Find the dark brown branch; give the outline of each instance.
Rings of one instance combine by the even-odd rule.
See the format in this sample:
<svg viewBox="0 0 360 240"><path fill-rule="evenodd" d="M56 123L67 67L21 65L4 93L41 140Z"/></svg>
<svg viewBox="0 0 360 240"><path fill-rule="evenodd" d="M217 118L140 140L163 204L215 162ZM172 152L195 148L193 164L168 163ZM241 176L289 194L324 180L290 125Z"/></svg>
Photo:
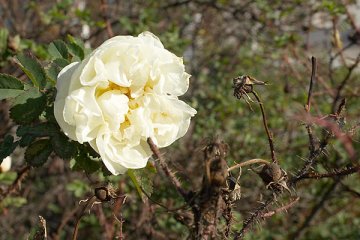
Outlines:
<svg viewBox="0 0 360 240"><path fill-rule="evenodd" d="M242 229L240 231L236 232L235 231L234 240L236 240L243 239L246 233L250 230L253 225L257 220L261 219L261 215L262 216L265 209L274 202L275 198L275 197L273 194L266 202L257 207L253 213L251 213L251 216L244 220Z"/></svg>
<svg viewBox="0 0 360 240"><path fill-rule="evenodd" d="M72 240L76 240L77 238L79 226L81 218L83 217L86 210L89 206L95 202L96 198L94 195L93 197L92 197L87 200L86 201L85 205L83 206L80 214L76 221L75 226L72 237Z"/></svg>
<svg viewBox="0 0 360 240"><path fill-rule="evenodd" d="M188 201L188 195L182 187L181 184L175 175L169 168L160 152L158 148L154 143L151 138L148 138L147 141L152 151L156 157L159 161L159 164L161 168L165 174L169 179L179 193L185 200L186 201Z"/></svg>
<svg viewBox="0 0 360 240"><path fill-rule="evenodd" d="M290 178L289 185L290 187L294 186L298 181L304 178L308 173L311 168L314 164L316 159L320 156L325 149L332 134L328 134L323 137L317 149L314 150L313 154L309 156L301 170L291 179ZM345 149L347 149L348 153L352 160L356 157L353 150L352 145L349 146L348 141L349 137L341 135L337 125L334 123L330 123L324 120L318 119L319 118L314 118L309 116L310 120L307 121L314 122L319 125L322 126L329 128L331 132L332 132L339 137L339 139L343 141ZM345 105L345 100L343 100L336 111L336 115L335 116L339 115L343 109Z"/></svg>
<svg viewBox="0 0 360 240"><path fill-rule="evenodd" d="M314 85L316 80L316 73L317 69L316 58L314 57L311 58L312 66L312 70L309 87L307 101L305 108L305 109L308 114L310 113L311 105L311 100L313 88ZM312 129L311 124L307 124L306 127L308 133L309 141L309 145L310 155L311 157L314 153L315 149L315 140L314 138Z"/></svg>
<svg viewBox="0 0 360 240"><path fill-rule="evenodd" d="M359 63L360 61L360 54L359 54L356 59L354 63L348 68L348 70L347 74L339 85L336 90L336 94L334 99L333 101L332 108L332 112L334 113L336 112L336 108L337 104L341 97L341 92L347 83L350 78L352 74L352 73Z"/></svg>
<svg viewBox="0 0 360 240"><path fill-rule="evenodd" d="M290 208L294 206L297 201L301 198L299 197L298 197L294 199L289 203L288 204L274 210L264 213L263 213L261 217L264 218L270 217L278 213L283 211L287 211Z"/></svg>
<svg viewBox="0 0 360 240"><path fill-rule="evenodd" d="M344 188L344 190L350 193L354 196L358 198L360 198L360 192L354 190L346 185L342 183L341 184L342 188Z"/></svg>
<svg viewBox="0 0 360 240"><path fill-rule="evenodd" d="M268 139L271 155L271 157L273 162L278 164L278 162L276 158L275 151L274 147L272 134L269 129L268 126L268 124L264 108L263 103L262 103L260 98L258 94L253 90L252 93L254 95L258 102L261 110L262 115L263 123Z"/></svg>
<svg viewBox="0 0 360 240"><path fill-rule="evenodd" d="M30 166L26 166L20 170L17 175L17 177L13 183L7 188L7 190L2 193L1 192L0 198L0 202L8 196L13 193L17 191L17 189L19 189L23 180L25 179L29 172L31 168Z"/></svg>
<svg viewBox="0 0 360 240"><path fill-rule="evenodd" d="M329 172L325 173L318 173L312 172L307 174L302 177L302 179L312 179L329 178L333 178L342 176L346 176L355 173L360 170L360 165L356 165L358 166L346 167L342 169L334 169Z"/></svg>
<svg viewBox="0 0 360 240"><path fill-rule="evenodd" d="M310 81L308 93L307 99L307 103L305 107L305 110L308 112L310 112L311 104L311 99L312 95L313 87L315 83L316 79L317 65L315 56L311 58L312 66L312 71Z"/></svg>

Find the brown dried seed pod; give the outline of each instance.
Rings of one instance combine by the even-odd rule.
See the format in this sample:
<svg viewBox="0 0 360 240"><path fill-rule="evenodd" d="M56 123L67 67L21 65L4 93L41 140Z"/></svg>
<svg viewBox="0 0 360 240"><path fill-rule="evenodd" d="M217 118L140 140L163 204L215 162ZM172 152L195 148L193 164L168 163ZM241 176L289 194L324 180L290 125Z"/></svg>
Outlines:
<svg viewBox="0 0 360 240"><path fill-rule="evenodd" d="M267 186L268 184L272 183L277 183L282 179L284 175L282 170L280 166L278 164L274 163L269 163L271 164L266 164L259 173L259 175Z"/></svg>
<svg viewBox="0 0 360 240"><path fill-rule="evenodd" d="M266 85L266 83L262 81L260 81L252 77L247 75L243 75L235 78L233 80L234 96L238 98L239 100L243 95L244 94L249 93L253 91L253 85Z"/></svg>
<svg viewBox="0 0 360 240"><path fill-rule="evenodd" d="M113 198L112 197L107 187L97 187L99 188L95 188L95 195L98 200L102 202L109 201Z"/></svg>

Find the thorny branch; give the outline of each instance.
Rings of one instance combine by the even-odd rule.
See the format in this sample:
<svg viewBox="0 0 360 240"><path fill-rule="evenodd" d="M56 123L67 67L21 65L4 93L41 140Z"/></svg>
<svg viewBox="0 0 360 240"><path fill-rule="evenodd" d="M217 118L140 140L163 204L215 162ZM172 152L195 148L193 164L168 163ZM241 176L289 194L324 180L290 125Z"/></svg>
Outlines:
<svg viewBox="0 0 360 240"><path fill-rule="evenodd" d="M159 161L159 165L165 174L169 179L179 193L185 200L186 201L188 201L188 195L182 187L180 182L175 175L169 168L166 163L158 148L152 140L151 138L147 138L149 139L147 141L152 151L158 160Z"/></svg>
<svg viewBox="0 0 360 240"><path fill-rule="evenodd" d="M288 180L287 184L290 188L294 188L299 180L310 178L335 178L335 182L324 195L322 200L316 205L320 208L334 189L339 181L339 177L348 175L357 172L360 167L357 165L340 169L335 169L326 173L321 174L317 173L309 173L309 171L314 165L317 158L322 154L326 147L330 138L334 135L338 138L342 139L345 137L338 130L339 119L345 104L344 98L333 115L329 115L329 118L334 118L334 123L321 119L315 118L319 121L315 121L311 116L311 120L307 122L306 126L309 138L309 149L310 153L308 158L301 170L292 178ZM283 191L277 191L263 203L255 209L248 218L244 220L242 229L236 232L233 239L242 239L247 231L248 231L255 222L265 218L279 211L271 211L267 213L264 213L265 209L272 204L277 201L276 195L282 195ZM316 59L312 56L312 70L309 88L307 101L305 106L305 110L310 117L311 101L313 88L316 78ZM315 146L315 139L311 128L313 123L329 129L329 131L320 142L318 147ZM357 61L350 67L348 73L337 89L338 89L336 96L334 98L335 107L340 95L341 89L343 88L350 77L351 73L360 60L359 56ZM305 229L318 210L315 207L314 209L305 222L295 234L296 238ZM271 143L272 139L267 128L266 120L260 99L251 89L259 104L262 110L264 125L268 135L269 143ZM350 156L353 160L355 155L351 145L349 147L348 139L344 139L343 141L345 149L347 149ZM231 170L246 165L250 165L252 160L238 164L228 169ZM336 127L331 126L336 124ZM285 206L292 205L292 203Z"/></svg>
<svg viewBox="0 0 360 240"><path fill-rule="evenodd" d="M264 213L263 213L261 217L263 218L270 217L276 214L277 213L281 212L286 211L290 208L295 205L295 203L299 201L300 197L298 197L294 199L289 203L288 204L274 210Z"/></svg>

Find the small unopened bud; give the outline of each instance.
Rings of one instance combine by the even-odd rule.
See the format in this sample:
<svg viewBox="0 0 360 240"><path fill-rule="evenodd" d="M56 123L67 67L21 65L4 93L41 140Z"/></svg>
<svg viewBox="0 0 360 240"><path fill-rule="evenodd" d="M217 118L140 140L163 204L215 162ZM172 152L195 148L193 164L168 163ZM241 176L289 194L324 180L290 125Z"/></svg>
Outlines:
<svg viewBox="0 0 360 240"><path fill-rule="evenodd" d="M11 166L11 164L12 160L10 156L9 156L5 158L4 158L0 166L0 173L2 172L6 172L10 170Z"/></svg>

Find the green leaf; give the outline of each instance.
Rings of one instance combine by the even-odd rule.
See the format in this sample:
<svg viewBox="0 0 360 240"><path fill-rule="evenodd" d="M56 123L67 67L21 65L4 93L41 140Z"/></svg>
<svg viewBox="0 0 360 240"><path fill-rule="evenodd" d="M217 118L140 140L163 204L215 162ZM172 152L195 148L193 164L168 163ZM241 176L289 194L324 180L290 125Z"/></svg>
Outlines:
<svg viewBox="0 0 360 240"><path fill-rule="evenodd" d="M40 63L37 60L33 58L28 57L22 54L16 56L20 63L20 66L24 72L30 79L33 82L34 86L38 87L43 90L46 85L46 75L44 70Z"/></svg>
<svg viewBox="0 0 360 240"><path fill-rule="evenodd" d="M67 59L68 57L68 50L66 44L61 40L55 40L54 42L50 43L48 50L49 54L55 58L62 58Z"/></svg>
<svg viewBox="0 0 360 240"><path fill-rule="evenodd" d="M77 149L76 144L72 141L68 140L70 139L64 135L60 133L58 133L51 138L51 142L54 150L57 155L63 159L70 159L74 157L77 153Z"/></svg>
<svg viewBox="0 0 360 240"><path fill-rule="evenodd" d="M47 106L45 110L45 117L48 122L57 123L57 122L54 115L54 107L52 104L51 106Z"/></svg>
<svg viewBox="0 0 360 240"><path fill-rule="evenodd" d="M71 63L67 60L62 58L58 58L54 60L53 63L54 63L61 68L63 68Z"/></svg>
<svg viewBox="0 0 360 240"><path fill-rule="evenodd" d="M6 51L7 47L8 43L7 45L9 33L7 29L5 28L1 28L0 31L0 54L4 53Z"/></svg>
<svg viewBox="0 0 360 240"><path fill-rule="evenodd" d="M155 172L153 166L149 161L147 167L140 169L128 169L127 173L134 184L137 191L143 201L146 199L146 195L145 195L142 190L144 190L147 194L147 195L151 195L153 191L153 179L155 175L156 171L155 169Z"/></svg>
<svg viewBox="0 0 360 240"><path fill-rule="evenodd" d="M16 123L21 124L25 124L29 123L38 118L43 111L44 111L46 104L46 95L43 95L37 98L28 98L25 103L21 104L18 104L14 106L10 109L10 116Z"/></svg>
<svg viewBox="0 0 360 240"><path fill-rule="evenodd" d="M24 84L18 79L10 75L0 73L0 100L7 98L12 98L17 96L24 92Z"/></svg>
<svg viewBox="0 0 360 240"><path fill-rule="evenodd" d="M81 39L74 37L70 35L67 35L67 38L70 44L71 43L78 45L81 49L85 50L84 49L84 43Z"/></svg>
<svg viewBox="0 0 360 240"><path fill-rule="evenodd" d="M100 169L102 164L101 163L100 161L97 161L91 158L85 150L84 152L84 149L80 147L79 150L79 154L73 159L75 159L75 163L72 167L73 170L83 170L87 173L90 174L95 172Z"/></svg>
<svg viewBox="0 0 360 240"><path fill-rule="evenodd" d="M60 71L61 71L61 67L56 64L57 63L52 63L50 67L48 68L46 72L47 72L47 75L52 82L56 83L57 77Z"/></svg>
<svg viewBox="0 0 360 240"><path fill-rule="evenodd" d="M26 149L25 154L25 159L28 164L32 166L37 167L42 166L47 160L52 151L53 151L52 146L49 139L41 139L34 142Z"/></svg>
<svg viewBox="0 0 360 240"><path fill-rule="evenodd" d="M54 136L58 134L60 132L59 131L56 125L51 123L49 123L45 122L47 123L42 123L35 125L31 126L25 125L19 126L16 132L17 136L22 137L26 135L31 135L37 137Z"/></svg>
<svg viewBox="0 0 360 240"><path fill-rule="evenodd" d="M14 142L14 137L10 135L7 135L4 139L2 143L0 145L0 164L2 163L3 159L10 155L14 150L17 147L18 143L19 142Z"/></svg>
<svg viewBox="0 0 360 240"><path fill-rule="evenodd" d="M79 58L79 60L83 60L84 58L84 51L80 46L75 43L68 43L67 45L70 53L74 56Z"/></svg>
<svg viewBox="0 0 360 240"><path fill-rule="evenodd" d="M22 147L26 147L30 145L35 139L36 137L32 135L26 135L22 137L19 141L19 146Z"/></svg>
<svg viewBox="0 0 360 240"><path fill-rule="evenodd" d="M43 95L42 94L37 88L27 85L25 85L25 90L19 95L15 98L11 99L10 100L9 102L11 106L16 106L14 105L22 104L26 103L29 98L37 98Z"/></svg>

